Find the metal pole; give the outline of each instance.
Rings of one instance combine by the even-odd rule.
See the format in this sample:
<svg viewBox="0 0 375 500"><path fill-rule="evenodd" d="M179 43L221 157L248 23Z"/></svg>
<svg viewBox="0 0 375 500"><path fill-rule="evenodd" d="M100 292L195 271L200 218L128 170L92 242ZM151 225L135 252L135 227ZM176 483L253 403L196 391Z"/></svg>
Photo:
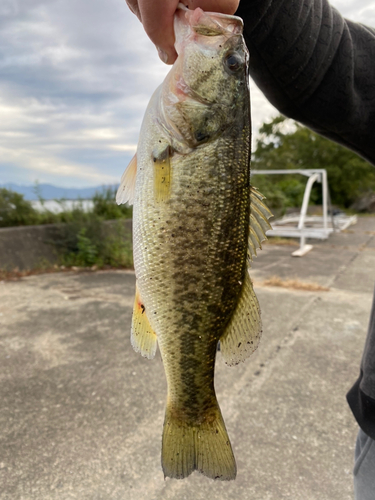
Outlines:
<svg viewBox="0 0 375 500"><path fill-rule="evenodd" d="M309 200L312 186L315 181L319 179L320 175L319 173L314 173L316 174L311 175L308 180L306 186L304 194L303 200L298 227L299 230L303 229L308 207Z"/></svg>
<svg viewBox="0 0 375 500"><path fill-rule="evenodd" d="M322 172L322 185L323 205L323 227L327 232L328 226L328 211L327 207L328 201L328 190L327 177L327 173L324 169Z"/></svg>

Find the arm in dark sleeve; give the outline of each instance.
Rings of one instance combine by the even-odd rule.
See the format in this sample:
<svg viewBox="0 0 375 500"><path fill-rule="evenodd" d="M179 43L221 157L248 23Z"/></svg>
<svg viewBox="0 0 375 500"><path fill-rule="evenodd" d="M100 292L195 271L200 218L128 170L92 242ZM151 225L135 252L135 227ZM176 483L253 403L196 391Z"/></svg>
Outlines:
<svg viewBox="0 0 375 500"><path fill-rule="evenodd" d="M244 19L244 34L250 53L250 72L253 79L271 103L284 114L299 121L319 133L350 148L375 165L375 30L346 20L325 0L241 0L237 14Z"/></svg>
<svg viewBox="0 0 375 500"><path fill-rule="evenodd" d="M375 290L374 292L372 310L369 325L367 338L361 364L360 376L347 395L347 401L359 425L365 433L375 440Z"/></svg>

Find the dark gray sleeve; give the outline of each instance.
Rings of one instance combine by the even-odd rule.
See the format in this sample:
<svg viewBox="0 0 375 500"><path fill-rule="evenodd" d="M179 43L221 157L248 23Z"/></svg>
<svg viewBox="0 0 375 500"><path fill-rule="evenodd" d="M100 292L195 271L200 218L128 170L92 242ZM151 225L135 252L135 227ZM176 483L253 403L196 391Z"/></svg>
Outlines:
<svg viewBox="0 0 375 500"><path fill-rule="evenodd" d="M362 359L360 374L359 378L347 394L347 400L352 411L359 425L365 433L375 440L375 292L374 290L373 303L370 318L367 338Z"/></svg>
<svg viewBox="0 0 375 500"><path fill-rule="evenodd" d="M321 134L352 149L375 165L375 30L346 20L325 0L241 0L237 14L244 19L244 34L250 53L250 74L271 103L285 115L295 119ZM348 402L361 428L375 440L375 296L359 378L347 395Z"/></svg>
<svg viewBox="0 0 375 500"><path fill-rule="evenodd" d="M375 30L346 20L325 0L241 0L237 14L243 18L245 39L250 52L250 74L271 103L284 114L299 121L319 133L348 147L375 165Z"/></svg>

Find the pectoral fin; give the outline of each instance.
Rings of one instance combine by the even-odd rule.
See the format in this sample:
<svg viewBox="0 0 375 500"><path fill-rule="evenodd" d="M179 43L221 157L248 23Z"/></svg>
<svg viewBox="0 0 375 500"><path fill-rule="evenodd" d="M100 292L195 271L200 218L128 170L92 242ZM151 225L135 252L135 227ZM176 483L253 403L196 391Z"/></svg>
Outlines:
<svg viewBox="0 0 375 500"><path fill-rule="evenodd" d="M136 153L122 175L121 182L116 195L116 201L118 205L127 203L130 205L132 205L134 201L135 185L136 181L137 163Z"/></svg>
<svg viewBox="0 0 375 500"><path fill-rule="evenodd" d="M248 250L248 258L251 262L253 257L257 255L256 250L262 248L261 243L268 238L266 236L266 231L273 228L267 220L273 215L268 208L262 201L266 198L252 185L250 193L251 206L250 207L250 214Z"/></svg>
<svg viewBox="0 0 375 500"><path fill-rule="evenodd" d="M255 294L249 274L247 272L246 275L239 301L232 317L224 333L220 339L220 349L224 359L228 365L235 365L249 357L255 350L258 346L262 330L262 326L259 303Z"/></svg>
<svg viewBox="0 0 375 500"><path fill-rule="evenodd" d="M136 292L133 312L131 332L131 343L135 351L141 353L141 355L150 359L154 358L157 346L157 338L151 326L147 317L145 307L141 299L138 288L136 285Z"/></svg>
<svg viewBox="0 0 375 500"><path fill-rule="evenodd" d="M154 189L155 197L156 201L160 202L164 202L169 199L170 194L171 180L170 149L171 151L170 145L162 142L153 150L154 176Z"/></svg>

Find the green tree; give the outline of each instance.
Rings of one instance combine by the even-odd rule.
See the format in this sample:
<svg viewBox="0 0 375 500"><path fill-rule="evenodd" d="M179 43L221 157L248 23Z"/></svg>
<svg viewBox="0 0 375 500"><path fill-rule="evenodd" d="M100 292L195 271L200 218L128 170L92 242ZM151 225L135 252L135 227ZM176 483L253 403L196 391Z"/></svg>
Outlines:
<svg viewBox="0 0 375 500"><path fill-rule="evenodd" d="M305 127L280 115L275 118L269 123L265 123L260 129L260 133L252 159L252 169L327 169L328 181L332 203L344 208L348 208L357 200L370 191L375 191L375 168L362 158L350 150L317 134ZM265 191L264 193L276 207L296 206L301 205L306 179L299 176L257 176L253 178L254 185ZM312 202L321 203L321 186L315 186L312 195Z"/></svg>
<svg viewBox="0 0 375 500"><path fill-rule="evenodd" d="M4 188L0 188L0 227L6 227L26 225L38 224L39 219L37 210L35 210L30 202L24 199L23 195Z"/></svg>

